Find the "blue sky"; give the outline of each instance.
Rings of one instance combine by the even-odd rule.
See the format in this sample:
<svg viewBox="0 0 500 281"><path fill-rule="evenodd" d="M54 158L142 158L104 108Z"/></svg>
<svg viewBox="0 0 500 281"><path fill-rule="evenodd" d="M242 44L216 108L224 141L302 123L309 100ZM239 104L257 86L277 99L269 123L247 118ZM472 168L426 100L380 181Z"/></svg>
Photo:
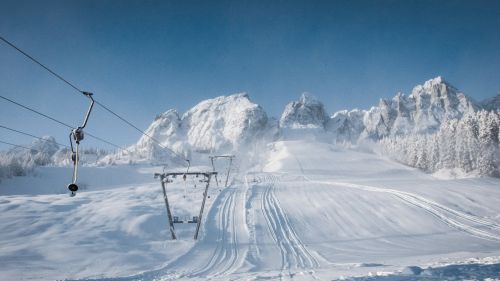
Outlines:
<svg viewBox="0 0 500 281"><path fill-rule="evenodd" d="M480 100L500 92L500 1L263 1L19 1L1 0L0 5L0 34L16 44L81 88L95 93L95 97L142 128L146 128L156 115L173 107L182 112L203 99L245 91L271 115L279 116L286 103L297 98L305 90L321 99L330 113L340 109L367 108L376 104L381 97L391 97L398 91L409 92L413 86L438 75L442 76L474 99ZM37 66L0 42L0 94L27 104L75 126L80 122L87 105L87 100ZM54 135L61 142L66 143L68 130L0 101L0 124L40 135ZM138 133L98 108L89 123L89 131L120 145L132 144L140 137ZM28 144L29 138L1 131L0 140ZM87 146L103 146L88 139Z"/></svg>

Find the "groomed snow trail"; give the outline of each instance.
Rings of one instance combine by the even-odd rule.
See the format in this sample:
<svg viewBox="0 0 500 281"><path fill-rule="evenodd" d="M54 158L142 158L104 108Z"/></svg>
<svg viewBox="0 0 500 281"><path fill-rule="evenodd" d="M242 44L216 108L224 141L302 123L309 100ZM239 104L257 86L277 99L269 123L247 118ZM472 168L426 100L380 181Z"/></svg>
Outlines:
<svg viewBox="0 0 500 281"><path fill-rule="evenodd" d="M242 184L234 184L220 192L207 213L200 238L191 249L161 269L119 280L328 280L350 276L376 275L396 271L408 265L436 263L443 259L455 258L459 260L475 255L489 255L500 252L500 225L498 221L474 213L476 205L466 206L459 209L440 202L448 195L439 190L434 190L435 198L412 192L386 187L394 184L392 172L386 174L385 170L401 172L403 178L411 177L407 184L420 180L418 172L393 170L399 166L369 157L367 162L375 161L388 179L376 185L356 182L362 180L378 179L372 168L363 163L364 159L352 161L360 171L360 177L345 176L349 165L344 163L340 156L367 156L349 152L344 155L338 155L329 148L306 148L316 150L327 160L316 161L311 153L302 153L304 143L284 142L270 158L269 165L261 172L246 173L236 180ZM468 197L474 197L464 189ZM362 176L369 172L371 176Z"/></svg>
<svg viewBox="0 0 500 281"><path fill-rule="evenodd" d="M320 265L317 258L313 256L295 232L286 215L282 209L274 191L278 177L271 173L263 173L257 176L261 179L258 184L249 184L247 179L243 185L236 185L225 188L214 202L204 224L203 233L200 239L190 251L154 274L148 273L130 278L134 280L151 278L161 280L195 279L212 280L248 278L247 271L244 263L247 261L250 248L250 238L246 217L247 206L251 203L246 200L250 192L259 194L258 198L253 199L260 202L258 209L254 210L260 213L264 219L255 223L259 225L266 224L265 234L260 233L258 238L254 236L254 246L261 247L263 243L267 249L270 246L277 249L280 255L279 264L274 262L270 256L264 255L258 257L261 264L267 263L273 265L264 271L264 277L260 273L263 268L257 267L249 271L255 271L253 278L257 280L262 278L278 278L282 280L293 279L297 273L309 275L311 280L317 280L313 270ZM263 237L272 237L272 243L261 242Z"/></svg>
<svg viewBox="0 0 500 281"><path fill-rule="evenodd" d="M232 273L240 266L243 261L244 255L244 249L239 241L246 232L236 228L242 225L237 223L243 219L244 207L244 190L239 186L231 186L223 189L214 202L206 218L203 223L203 229L198 241L193 248L161 270L162 274L156 274L158 280L199 279L210 279L219 280Z"/></svg>
<svg viewBox="0 0 500 281"><path fill-rule="evenodd" d="M291 270L306 269L313 269L319 267L319 261L310 252L301 240L293 228L281 206L277 197L274 191L279 177L271 174L263 177L265 190L261 194L261 210L268 226L268 230L279 249L281 254L281 271L282 275L287 274L290 278L296 273ZM311 275L316 279L312 271L310 271Z"/></svg>
<svg viewBox="0 0 500 281"><path fill-rule="evenodd" d="M342 186L364 190L372 192L380 192L390 194L409 204L425 210L438 218L448 225L462 231L479 238L495 241L500 241L500 224L494 222L489 220L450 208L424 197L412 193L385 188L380 188L372 186L349 183L342 182L314 180L309 177L305 174L301 163L299 159L295 157L301 171L303 179L311 183L332 185L333 186Z"/></svg>
<svg viewBox="0 0 500 281"><path fill-rule="evenodd" d="M444 206L424 197L412 193L363 185L338 182L334 182L316 181L305 178L312 183L326 184L334 186L345 186L373 192L380 192L390 194L409 204L425 210L438 218L448 225L452 227L476 237L494 241L500 241L500 225L494 222Z"/></svg>
<svg viewBox="0 0 500 281"><path fill-rule="evenodd" d="M261 170L240 173L235 178L232 185L220 191L213 189L206 208L199 240L192 241L195 226L191 224L175 225L179 241L169 241L165 209L157 182L80 193L75 199L56 195L38 196L4 196L0 203L2 211L0 241L17 252L3 248L5 253L43 253L44 249L56 249L44 259L33 255L20 257L13 270L0 272L5 277L21 276L20 280L51 280L58 279L131 281L139 280L331 280L363 276L377 276L399 271L408 266L444 266L465 262L470 259L498 261L500 256L500 184L498 179L438 180L420 172L383 159L376 155L336 148L330 145L304 141L274 143ZM183 185L169 185L169 195L177 215L196 215L199 207L199 191L193 192L193 198L182 204L184 192ZM82 259L81 264L76 258L58 268L53 262L64 247ZM29 264L30 271L20 270L22 263ZM44 276L38 277L31 273L43 269ZM66 230L60 222L73 222ZM73 240L61 246L70 233ZM18 243L20 239L26 242L25 248ZM43 220L43 227L35 224Z"/></svg>

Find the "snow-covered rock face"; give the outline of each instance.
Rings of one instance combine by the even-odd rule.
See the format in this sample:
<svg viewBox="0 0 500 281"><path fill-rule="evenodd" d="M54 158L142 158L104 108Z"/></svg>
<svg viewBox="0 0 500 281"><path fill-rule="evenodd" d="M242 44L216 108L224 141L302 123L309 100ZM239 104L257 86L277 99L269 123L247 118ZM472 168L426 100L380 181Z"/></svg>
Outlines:
<svg viewBox="0 0 500 281"><path fill-rule="evenodd" d="M335 133L335 137L336 141L343 142L356 142L358 139L362 131L364 130L363 117L367 112L363 110L355 109L351 111L344 110L337 112L333 115L327 124L327 130Z"/></svg>
<svg viewBox="0 0 500 281"><path fill-rule="evenodd" d="M441 77L436 77L436 78L426 81L423 86L421 85L416 86L409 97L410 100L415 102L414 120L417 132L435 131L443 120L460 118L465 113L476 109L471 100L448 83Z"/></svg>
<svg viewBox="0 0 500 281"><path fill-rule="evenodd" d="M473 101L439 76L413 88L410 95L399 93L390 100L381 99L378 105L366 110L339 111L329 117L322 103L307 93L302 94L298 101L288 103L279 121L268 118L264 110L258 105L251 102L247 94L238 94L210 99L200 102L181 116L174 110L170 110L158 116L145 132L159 142L164 146L187 158L191 158L191 152L216 152L220 153L235 152L246 144L270 141L279 135L286 139L298 138L302 139L312 137L317 140L348 142L355 142L360 138L380 139L386 136L433 132L438 129L443 120L459 118L468 112L478 108ZM128 156L132 162L144 160L160 160L171 159L173 154L161 147L154 141L145 136L129 149L132 153ZM484 102L491 107L498 107L500 96Z"/></svg>
<svg viewBox="0 0 500 281"><path fill-rule="evenodd" d="M172 156L170 152L159 146L153 139L158 141L165 147L175 148L181 140L179 138L179 129L181 125L181 120L176 110L171 109L162 114L158 115L145 132L150 137L142 136L134 147L135 154L140 158L161 160Z"/></svg>
<svg viewBox="0 0 500 281"><path fill-rule="evenodd" d="M112 162L137 162L151 160L166 162L170 159L182 157L190 160L192 152L234 152L241 146L252 142L266 133L268 126L268 119L266 113L259 105L252 103L247 94L228 95L202 101L185 113L180 117L176 110L170 110L156 117L152 123L145 132L148 136L144 136L134 145L129 148L130 154L115 155L115 159L111 159ZM177 155L173 154L169 149L173 150Z"/></svg>
<svg viewBox="0 0 500 281"><path fill-rule="evenodd" d="M185 113L182 118L182 127L185 131L186 135L186 140L193 149L199 151L230 151L236 149L241 145L247 143L262 134L266 127L268 119L264 110L258 105L250 101L248 95L244 94L235 94L227 97L223 96L203 101Z"/></svg>
<svg viewBox="0 0 500 281"><path fill-rule="evenodd" d="M324 129L326 123L329 119L324 108L323 104L310 94L306 93L301 95L299 100L287 104L279 122L280 128L291 129Z"/></svg>
<svg viewBox="0 0 500 281"><path fill-rule="evenodd" d="M489 111L494 110L500 110L500 93L496 95L496 96L485 100L480 103L481 108L482 108Z"/></svg>
<svg viewBox="0 0 500 281"><path fill-rule="evenodd" d="M399 93L391 100L381 100L378 107L372 107L366 114L363 121L365 129L362 136L377 139L391 135L398 135L412 133L424 133L433 132L438 129L443 120L459 118L468 112L474 111L477 107L474 102L447 82L441 77L437 77L427 81L422 85L415 86L410 96Z"/></svg>

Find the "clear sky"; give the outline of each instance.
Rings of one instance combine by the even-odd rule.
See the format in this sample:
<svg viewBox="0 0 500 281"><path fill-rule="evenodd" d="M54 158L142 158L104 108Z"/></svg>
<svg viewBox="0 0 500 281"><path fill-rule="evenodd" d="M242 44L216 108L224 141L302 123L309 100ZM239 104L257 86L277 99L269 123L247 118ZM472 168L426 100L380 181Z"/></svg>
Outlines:
<svg viewBox="0 0 500 281"><path fill-rule="evenodd" d="M203 99L245 91L272 116L279 116L286 103L297 98L305 90L321 99L330 113L341 109L364 108L377 104L380 97L390 98L398 91L409 92L413 86L440 75L477 101L500 93L500 1L425 1L400 0L396 1L179 1L41 1L1 0L0 5L0 34L40 60L82 89L94 92L96 98L145 130L156 114L175 108L183 112ZM0 93L76 126L81 120L87 105L87 100L0 41ZM0 100L0 124L40 135L54 135L59 142L67 143L68 130ZM132 144L140 135L97 107L87 130L120 145ZM0 140L29 144L30 138L9 133L0 129ZM87 146L103 146L89 139Z"/></svg>

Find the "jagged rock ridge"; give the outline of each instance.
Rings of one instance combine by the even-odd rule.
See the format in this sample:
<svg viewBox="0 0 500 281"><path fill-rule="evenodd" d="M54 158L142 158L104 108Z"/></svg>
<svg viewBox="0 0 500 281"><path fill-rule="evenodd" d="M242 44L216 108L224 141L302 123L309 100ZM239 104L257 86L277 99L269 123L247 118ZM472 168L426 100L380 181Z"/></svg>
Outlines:
<svg viewBox="0 0 500 281"><path fill-rule="evenodd" d="M441 77L437 77L415 87L409 96L399 93L391 99L381 99L378 105L366 110L338 111L329 117L323 104L312 95L305 93L296 101L287 104L279 120L269 118L262 107L252 102L247 94L236 94L228 96L222 96L200 102L181 116L176 110L172 109L157 116L145 132L156 141L146 136L141 137L137 143L123 151L100 160L101 164L155 160L167 162L175 157L191 158L191 153L236 152L246 145L271 141L276 138L319 136L323 139L331 141L356 143L359 139L380 139L387 136L434 132L445 119L458 119L468 112L483 108L490 110L499 109L500 95L477 104ZM49 156L56 165L69 164L68 153L66 149L42 148L50 152ZM95 159L101 158L102 154L97 152ZM51 140L42 142L45 145L50 144ZM162 145L157 145L156 140Z"/></svg>
<svg viewBox="0 0 500 281"><path fill-rule="evenodd" d="M465 113L477 110L478 108L474 101L458 90L441 77L437 77L427 81L422 85L416 85L409 96L399 93L391 100L381 99L378 106L372 108L364 113L363 120L364 130L359 134L365 138L379 139L386 136L397 135L402 135L412 133L428 133L436 131L444 120L461 118Z"/></svg>
<svg viewBox="0 0 500 281"><path fill-rule="evenodd" d="M307 93L303 93L300 97L298 101L294 101L287 104L279 122L280 128L295 129L324 129L329 118L322 103L313 96Z"/></svg>
<svg viewBox="0 0 500 281"><path fill-rule="evenodd" d="M150 137L144 136L134 145L129 148L130 155L120 155L126 158L131 158L135 161L142 159L166 161L172 158L174 153L181 156L189 160L193 152L203 153L216 152L233 152L257 138L265 134L268 127L268 117L262 107L252 102L247 94L242 93L228 96L222 96L202 101L186 112L181 117L176 110L171 109L157 116L146 132ZM163 148L164 146L174 151L173 153ZM160 141L162 147L154 140Z"/></svg>

